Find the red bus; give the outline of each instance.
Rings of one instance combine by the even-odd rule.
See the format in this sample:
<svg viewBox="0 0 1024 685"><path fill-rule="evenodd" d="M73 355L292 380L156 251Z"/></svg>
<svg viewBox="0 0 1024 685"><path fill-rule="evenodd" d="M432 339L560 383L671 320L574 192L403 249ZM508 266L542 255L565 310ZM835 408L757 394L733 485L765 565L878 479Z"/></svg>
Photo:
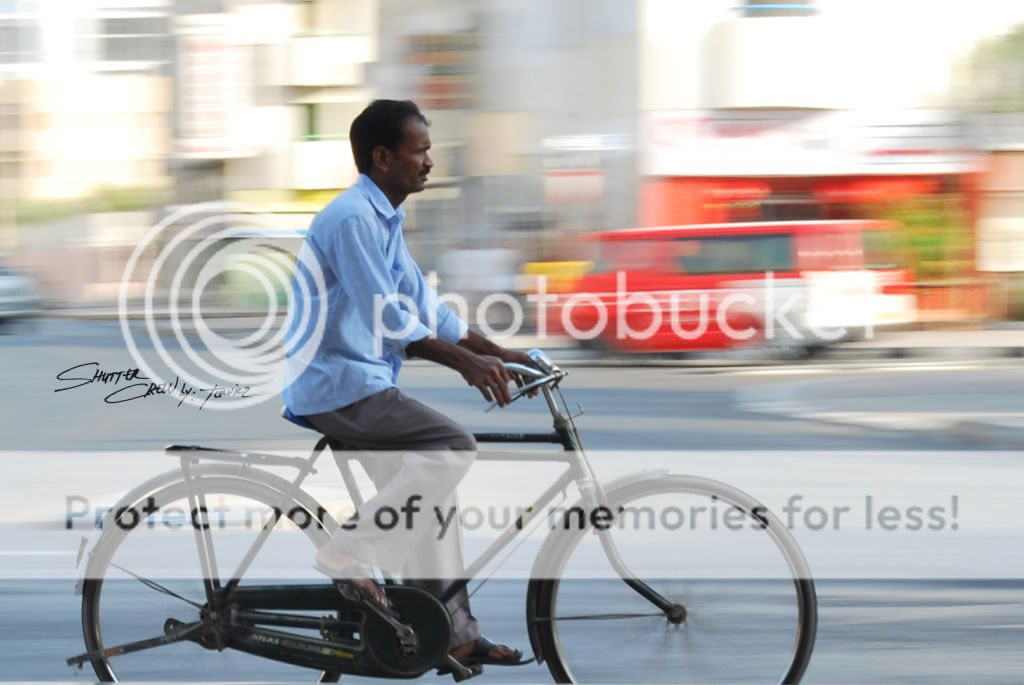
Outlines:
<svg viewBox="0 0 1024 685"><path fill-rule="evenodd" d="M593 264L567 291L538 302L542 333L568 334L584 345L620 352L661 352L714 350L745 346L818 347L832 342L869 335L880 326L911 323L917 318L913 282L896 224L877 221L802 221L679 226L604 231L584 236L581 247Z"/></svg>

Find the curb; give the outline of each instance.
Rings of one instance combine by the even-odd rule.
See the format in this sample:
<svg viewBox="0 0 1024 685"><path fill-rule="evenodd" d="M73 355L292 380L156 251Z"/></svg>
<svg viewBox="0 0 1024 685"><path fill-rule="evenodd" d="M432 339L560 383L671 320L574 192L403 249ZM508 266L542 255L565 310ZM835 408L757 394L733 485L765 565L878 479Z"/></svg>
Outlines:
<svg viewBox="0 0 1024 685"><path fill-rule="evenodd" d="M867 346L859 347L837 347L825 350L820 353L821 358L838 361L851 358L885 361L896 361L911 358L956 359L1024 358L1024 346L991 346L979 345L970 347L960 346L943 347L939 346L922 346L912 347L908 346L892 347Z"/></svg>
<svg viewBox="0 0 1024 685"><path fill-rule="evenodd" d="M915 434L942 435L949 438L979 446L1013 450L1024 450L1024 424L997 420L967 419L924 413L914 415L853 412L822 412L800 402L780 401L741 401L737 405L741 410L764 415L788 418L856 429L900 435Z"/></svg>
<svg viewBox="0 0 1024 685"><path fill-rule="evenodd" d="M1008 422L969 420L961 420L956 422L947 429L947 433L966 442L990 445L994 444L1008 449L1019 450L1024 450L1024 424L1017 425Z"/></svg>

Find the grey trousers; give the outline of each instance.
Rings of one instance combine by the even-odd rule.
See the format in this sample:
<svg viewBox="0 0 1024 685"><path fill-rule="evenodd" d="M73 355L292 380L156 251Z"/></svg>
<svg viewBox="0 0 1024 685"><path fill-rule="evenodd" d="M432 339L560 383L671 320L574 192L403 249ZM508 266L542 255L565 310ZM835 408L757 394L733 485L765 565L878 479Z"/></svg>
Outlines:
<svg viewBox="0 0 1024 685"><path fill-rule="evenodd" d="M377 489L376 495L366 501L330 542L348 556L393 573L401 573L406 584L413 585L437 595L464 571L462 536L458 515L449 515L458 508L454 489L475 460L477 446L472 434L447 417L394 388L390 388L339 410L304 417L320 432L360 452L358 459ZM480 636L478 623L471 613L465 588L447 603L452 616L456 646L472 642ZM410 511L410 498L418 497L415 511ZM447 519L447 528L442 527L437 512Z"/></svg>

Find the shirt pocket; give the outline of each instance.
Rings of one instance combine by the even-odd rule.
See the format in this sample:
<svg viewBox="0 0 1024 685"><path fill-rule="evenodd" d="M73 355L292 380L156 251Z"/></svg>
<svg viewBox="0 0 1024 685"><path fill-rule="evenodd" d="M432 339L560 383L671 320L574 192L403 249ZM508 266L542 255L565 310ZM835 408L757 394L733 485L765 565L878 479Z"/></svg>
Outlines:
<svg viewBox="0 0 1024 685"><path fill-rule="evenodd" d="M401 260L397 260L391 265L390 272L392 281L396 287L400 284L404 277L405 273L405 267Z"/></svg>

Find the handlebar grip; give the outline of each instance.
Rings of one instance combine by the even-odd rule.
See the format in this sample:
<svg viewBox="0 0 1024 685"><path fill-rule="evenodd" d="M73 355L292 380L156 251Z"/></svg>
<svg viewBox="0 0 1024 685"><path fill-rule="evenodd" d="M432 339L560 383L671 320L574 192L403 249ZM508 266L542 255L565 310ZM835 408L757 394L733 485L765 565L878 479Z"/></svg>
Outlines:
<svg viewBox="0 0 1024 685"><path fill-rule="evenodd" d="M545 371L514 362L507 362L504 365L507 370L533 378L539 378L548 375Z"/></svg>
<svg viewBox="0 0 1024 685"><path fill-rule="evenodd" d="M556 377L552 375L546 375L542 373L539 377L537 377L532 381L524 386L515 389L507 406L526 395L530 391L541 387L555 379ZM495 408L499 406L497 402L493 402L485 409L485 413L488 413Z"/></svg>

